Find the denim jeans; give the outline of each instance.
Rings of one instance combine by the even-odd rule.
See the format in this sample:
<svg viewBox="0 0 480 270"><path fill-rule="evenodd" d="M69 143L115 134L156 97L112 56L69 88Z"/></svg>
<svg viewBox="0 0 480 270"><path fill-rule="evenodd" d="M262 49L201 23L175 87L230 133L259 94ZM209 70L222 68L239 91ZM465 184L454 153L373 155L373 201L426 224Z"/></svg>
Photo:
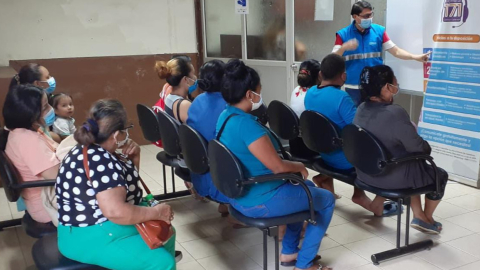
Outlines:
<svg viewBox="0 0 480 270"><path fill-rule="evenodd" d="M312 194L317 223L316 225L308 224L306 231L305 238L301 249L298 248L299 243L303 226L303 222L287 224L287 228L286 233L283 239L283 245L282 254L288 255L298 253L296 268L306 269L312 266L312 262L318 251L322 240L330 223L334 211L335 199L332 193L326 190L317 187L310 181L305 181ZM301 186L287 183L278 188L276 195L269 200L260 205L252 207L245 207L240 205L233 199L230 204L237 210L246 216L256 218L261 218L276 217L288 215L298 212L305 211L309 209L308 197L304 190Z"/></svg>
<svg viewBox="0 0 480 270"><path fill-rule="evenodd" d="M349 94L353 101L356 107L358 107L360 105L361 101L361 93L359 89L345 88L346 92Z"/></svg>

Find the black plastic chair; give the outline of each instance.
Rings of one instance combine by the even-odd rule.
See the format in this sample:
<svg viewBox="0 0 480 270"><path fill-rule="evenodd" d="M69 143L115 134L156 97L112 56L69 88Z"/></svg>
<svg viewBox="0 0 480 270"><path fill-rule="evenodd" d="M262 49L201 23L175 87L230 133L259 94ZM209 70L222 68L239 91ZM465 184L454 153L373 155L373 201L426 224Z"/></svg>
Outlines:
<svg viewBox="0 0 480 270"><path fill-rule="evenodd" d="M189 176L180 169L175 169L179 167L179 160L176 153L176 150L172 148L171 140L172 136L168 132L171 127L170 121L166 120L164 116L168 117L166 114L162 113L157 114L149 107L142 104L137 104L137 112L141 129L145 139L153 143L161 139L164 147L164 151L159 152L156 157L162 164L163 170L164 194L167 194L166 166L171 166L173 192L175 193L175 174L186 181L189 181ZM182 191L172 197L178 197L188 195L187 193L183 192ZM166 199L172 196L168 196L162 195L162 198ZM162 132L164 133L165 138L162 137ZM167 125L165 129L162 125ZM168 153L174 153L172 155Z"/></svg>
<svg viewBox="0 0 480 270"><path fill-rule="evenodd" d="M304 148L306 148L300 135L300 121L297 115L289 106L282 102L276 100L269 103L268 110L269 126L272 131L282 139L290 141L290 147L286 150L290 153L290 160L304 163L308 167L312 169L315 162L321 159L321 156L313 151L309 151L308 155L303 155L295 153L300 151L295 151L295 147L301 147L302 143ZM294 145L291 145L293 141L298 142Z"/></svg>
<svg viewBox="0 0 480 270"><path fill-rule="evenodd" d="M300 128L302 133L302 137L307 147L313 151L320 153L331 153L342 149L342 140L340 137L338 129L331 121L321 114L317 112L307 110L303 112L300 118ZM313 165L314 170L331 177L351 185L354 185L354 181L356 177L356 172L349 170L340 170L327 165L321 159L316 161Z"/></svg>
<svg viewBox="0 0 480 270"><path fill-rule="evenodd" d="M83 264L69 259L65 257L59 252L57 238L57 234L51 234L40 239L33 245L32 252L32 256L36 266L40 270L101 270L106 268L87 264Z"/></svg>
<svg viewBox="0 0 480 270"><path fill-rule="evenodd" d="M397 215L397 229L396 248L394 249L371 255L372 262L377 265L382 261L413 252L425 249L430 249L433 244L432 240L421 241L413 244L409 243L410 201L411 196L440 191L440 183L438 177L437 168L431 156L425 155L414 155L397 159L388 157L387 153L379 141L367 131L356 125L348 125L342 130L343 146L344 152L349 162L358 170L368 175L379 175L396 166L401 163L417 160L423 160L427 161L433 166L435 173L436 184L417 189L387 190L371 186L357 179L354 182L357 187L396 202L399 210L404 203L407 207L406 215L406 221L405 246L400 246L401 228L401 210Z"/></svg>
<svg viewBox="0 0 480 270"><path fill-rule="evenodd" d="M184 124L179 127L179 133L180 143L182 147L183 156L186 164L190 171L196 174L204 174L209 171L208 148L208 144L201 134L200 134L190 126Z"/></svg>
<svg viewBox="0 0 480 270"><path fill-rule="evenodd" d="M103 269L71 260L64 257L59 252L57 244L57 228L51 223L44 224L34 221L26 210L21 223L27 234L34 238L40 238L34 245L32 249L32 254L36 265L40 270L47 269L69 270L72 269ZM17 170L3 151L0 151L0 174L7 199L11 202L16 202L20 197L21 190L28 188L55 186L55 180L46 180L22 182L21 177Z"/></svg>
<svg viewBox="0 0 480 270"><path fill-rule="evenodd" d="M220 192L230 198L234 199L240 197L244 194L246 186L259 183L282 180L298 183L306 192L309 200L310 210L284 216L272 218L253 218L245 216L230 206L230 213L234 218L250 227L256 227L263 231L263 259L264 269L267 270L267 236L274 236L275 244L275 269L279 270L278 226L288 224L305 221L315 224L315 215L312 196L302 177L294 174L282 174L268 175L250 178L246 178L243 173L242 167L237 159L223 144L216 140L211 140L208 146L208 155L210 163L210 171L214 184Z"/></svg>
<svg viewBox="0 0 480 270"><path fill-rule="evenodd" d="M19 173L5 153L4 151L0 151L0 174L7 199L11 202L16 202L20 198L21 190L28 188L55 186L55 180L44 180L23 182ZM26 210L21 222L22 226L28 235L35 238L40 238L46 235L56 233L57 229L52 223L40 223L33 220Z"/></svg>
<svg viewBox="0 0 480 270"><path fill-rule="evenodd" d="M269 116L267 112L267 106L264 104L262 104L258 109L250 112L252 115L256 116L263 125L267 125L269 122Z"/></svg>

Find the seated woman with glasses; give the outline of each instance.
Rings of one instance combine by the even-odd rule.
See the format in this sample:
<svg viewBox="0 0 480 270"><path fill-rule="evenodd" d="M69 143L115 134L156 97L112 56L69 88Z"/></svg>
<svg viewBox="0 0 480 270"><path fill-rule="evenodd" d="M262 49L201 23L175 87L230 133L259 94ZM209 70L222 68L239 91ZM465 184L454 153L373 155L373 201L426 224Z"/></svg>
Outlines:
<svg viewBox="0 0 480 270"><path fill-rule="evenodd" d="M258 122L256 117L248 113L262 105L261 93L262 89L258 73L239 60L231 60L225 67L225 73L222 91L222 96L229 105L220 116L216 127L218 132L224 127L219 139L240 161L246 177L283 173L301 173L305 179L309 175L303 163L282 160L277 154L279 146L268 129ZM317 225L308 225L306 230L305 239L301 248L298 248L303 224L302 222L287 225L287 230L283 240L283 248L280 261L286 264L296 265L295 270L305 269L313 270L319 269L316 256L323 238L332 218L335 202L332 192L316 187L311 181L306 181L312 194L316 217ZM304 211L309 209L307 195L301 186L296 185L280 180L271 182L259 183L248 187L245 196L231 200L231 205L243 215L255 218L278 217ZM326 266L320 269L328 269Z"/></svg>
<svg viewBox="0 0 480 270"><path fill-rule="evenodd" d="M353 123L367 130L381 142L391 156L399 158L414 154L431 154L431 147L417 132L415 126L411 123L409 115L401 106L393 104L394 97L399 91L399 85L392 69L384 65L363 68L360 79L360 86L363 102L358 108ZM357 170L358 179L369 185L384 189L416 189L435 184L433 166L427 165L425 161L416 160L406 163L399 164L386 173L374 176L368 175ZM437 194L426 194L425 199L425 205L423 209L420 196L412 196L411 203L414 217L411 223L412 227L426 233L438 234L442 229L442 223L434 221L433 214L443 196L446 184L448 180L448 174L440 167L437 172L441 183L442 191Z"/></svg>
<svg viewBox="0 0 480 270"><path fill-rule="evenodd" d="M139 185L140 148L136 143L129 139L128 130L126 111L120 102L113 100L100 100L92 106L88 121L75 132L74 137L79 144L68 153L59 169L56 187L56 193L59 209L58 244L59 250L66 257L84 263L97 265L110 269L147 269L156 270L161 269L170 270L175 269L175 235L162 247L151 250L144 241L134 225L151 220L162 220L169 223L174 219L171 207L164 203L151 207L138 206L142 201L143 192ZM84 158L88 159L89 172L84 165ZM83 153L84 147L88 149L85 157Z"/></svg>

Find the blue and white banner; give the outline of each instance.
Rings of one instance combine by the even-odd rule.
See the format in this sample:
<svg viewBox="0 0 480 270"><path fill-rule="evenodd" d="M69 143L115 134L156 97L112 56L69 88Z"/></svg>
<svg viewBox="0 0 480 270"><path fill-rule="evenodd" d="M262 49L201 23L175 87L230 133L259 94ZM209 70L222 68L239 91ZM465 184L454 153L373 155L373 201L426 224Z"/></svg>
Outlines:
<svg viewBox="0 0 480 270"><path fill-rule="evenodd" d="M480 24L480 1L456 0L425 0L423 4L423 14L424 52L432 52L429 62L424 65L425 95L421 119L419 125L419 134L431 144L433 150L432 154L438 166L442 167L450 174L450 178L474 186L478 186L480 167L480 37L478 28Z"/></svg>

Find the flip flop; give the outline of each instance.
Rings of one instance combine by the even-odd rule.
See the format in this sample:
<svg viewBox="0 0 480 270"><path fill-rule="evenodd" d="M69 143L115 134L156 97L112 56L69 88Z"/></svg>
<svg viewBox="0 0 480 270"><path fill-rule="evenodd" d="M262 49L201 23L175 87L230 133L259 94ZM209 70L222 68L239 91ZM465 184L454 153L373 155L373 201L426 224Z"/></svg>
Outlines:
<svg viewBox="0 0 480 270"><path fill-rule="evenodd" d="M381 217L388 217L392 216L397 215L399 210L398 207L397 203L392 201L388 201L384 203L384 208L383 213ZM402 205L401 209L402 213L404 209ZM374 215L377 217L380 217L378 216Z"/></svg>
<svg viewBox="0 0 480 270"><path fill-rule="evenodd" d="M286 267L292 267L296 265L297 261L298 260L292 260L294 261L286 262L280 262L280 265ZM311 262L313 263L321 259L321 256L320 255L316 255L314 259Z"/></svg>
<svg viewBox="0 0 480 270"><path fill-rule="evenodd" d="M431 234L439 234L440 232L440 231L437 226L433 225L435 224L430 224L421 220L417 218L414 218L411 223L410 225L411 227L424 233Z"/></svg>

